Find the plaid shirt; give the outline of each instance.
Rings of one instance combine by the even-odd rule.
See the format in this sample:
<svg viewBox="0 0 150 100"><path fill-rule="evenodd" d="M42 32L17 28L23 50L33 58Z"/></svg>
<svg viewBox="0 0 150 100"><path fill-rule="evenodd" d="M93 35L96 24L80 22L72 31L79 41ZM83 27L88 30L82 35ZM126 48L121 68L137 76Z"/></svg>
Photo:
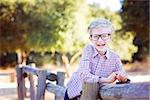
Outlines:
<svg viewBox="0 0 150 100"><path fill-rule="evenodd" d="M119 71L123 73L125 73L124 68L123 70L122 64L120 60L119 56L110 50L107 50L106 54L102 56L103 55L99 55L96 49L93 45L87 45L84 49L83 51L78 70L74 73L73 74L71 78L67 84L67 90L69 98L72 98L76 96L80 95L80 93L82 89L82 83L85 82L89 82L93 83L98 82L100 76L101 77L108 77L112 72L116 72Z"/></svg>

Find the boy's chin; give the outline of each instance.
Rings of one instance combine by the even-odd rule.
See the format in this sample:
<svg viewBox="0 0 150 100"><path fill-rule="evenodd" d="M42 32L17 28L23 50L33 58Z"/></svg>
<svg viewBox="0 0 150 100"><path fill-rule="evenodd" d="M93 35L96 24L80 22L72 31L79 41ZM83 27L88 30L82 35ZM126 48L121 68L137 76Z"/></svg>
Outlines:
<svg viewBox="0 0 150 100"><path fill-rule="evenodd" d="M104 50L99 50L97 51L101 54L105 54L107 50L106 49Z"/></svg>
<svg viewBox="0 0 150 100"><path fill-rule="evenodd" d="M97 48L98 52L106 52L107 51L107 47L103 48Z"/></svg>

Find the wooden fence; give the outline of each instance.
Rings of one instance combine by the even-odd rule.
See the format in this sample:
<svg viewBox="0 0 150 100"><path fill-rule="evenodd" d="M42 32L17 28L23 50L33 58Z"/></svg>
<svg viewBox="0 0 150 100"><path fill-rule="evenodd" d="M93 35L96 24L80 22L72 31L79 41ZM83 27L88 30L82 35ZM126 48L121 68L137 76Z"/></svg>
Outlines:
<svg viewBox="0 0 150 100"><path fill-rule="evenodd" d="M18 91L18 100L24 100L25 94L25 85L24 85L26 76L27 77L29 77L30 85L30 96L31 100L44 100L44 99L45 90L49 90L48 91L55 94L55 100L63 100L64 94L65 96L64 77L64 73L62 72L57 72L57 75L54 74L45 70L40 70L36 68L33 68L29 66L25 66L21 67L18 66L16 69L17 73ZM141 83L137 83L123 84L103 85L100 85L96 83L84 83L83 85L83 89L82 93L81 100L96 100L98 97L102 99L103 100L149 100L150 98L150 82L145 82ZM38 76L37 83L37 88L35 89L32 75L34 75ZM51 82L47 83L46 84L46 80L52 81L56 81L56 84L52 84Z"/></svg>
<svg viewBox="0 0 150 100"><path fill-rule="evenodd" d="M27 66L18 66L16 67L17 77L17 84L18 96L18 100L24 100L24 99L26 95L25 78L29 77L30 89L30 96L31 100L44 100L44 96L46 88L49 92L56 94L55 95L55 100L63 100L64 94L65 94L64 81L65 76L63 72L57 72L57 75L53 73L49 72L46 70L42 70L35 68L25 65ZM37 80L37 86L35 89L35 85L34 82L35 84L33 77L33 75L36 75L38 77ZM56 84L52 84L50 81L56 81ZM47 80L49 80L49 82L46 83Z"/></svg>
<svg viewBox="0 0 150 100"><path fill-rule="evenodd" d="M141 83L136 83L122 84L118 84L104 85L100 85L96 83L84 83L83 88L81 99L82 100L97 100L97 97L99 97L103 100L150 100L150 82L143 82Z"/></svg>

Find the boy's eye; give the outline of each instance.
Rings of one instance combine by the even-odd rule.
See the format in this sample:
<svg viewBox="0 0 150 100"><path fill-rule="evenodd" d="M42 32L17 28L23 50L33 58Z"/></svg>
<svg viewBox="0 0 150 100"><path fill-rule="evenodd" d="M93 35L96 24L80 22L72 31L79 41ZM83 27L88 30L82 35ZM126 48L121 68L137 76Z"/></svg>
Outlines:
<svg viewBox="0 0 150 100"><path fill-rule="evenodd" d="M99 35L94 35L91 37L95 38L99 38Z"/></svg>
<svg viewBox="0 0 150 100"><path fill-rule="evenodd" d="M102 34L101 36L102 38L106 38L110 36L110 34Z"/></svg>
<svg viewBox="0 0 150 100"><path fill-rule="evenodd" d="M99 35L91 35L91 38L94 40L98 40L99 39Z"/></svg>
<svg viewBox="0 0 150 100"><path fill-rule="evenodd" d="M110 36L107 34L102 34L101 37L105 37L103 38Z"/></svg>
<svg viewBox="0 0 150 100"><path fill-rule="evenodd" d="M103 34L99 35L93 34L94 35L90 35L93 40L98 40L100 38L104 40L108 38L110 35L111 34Z"/></svg>

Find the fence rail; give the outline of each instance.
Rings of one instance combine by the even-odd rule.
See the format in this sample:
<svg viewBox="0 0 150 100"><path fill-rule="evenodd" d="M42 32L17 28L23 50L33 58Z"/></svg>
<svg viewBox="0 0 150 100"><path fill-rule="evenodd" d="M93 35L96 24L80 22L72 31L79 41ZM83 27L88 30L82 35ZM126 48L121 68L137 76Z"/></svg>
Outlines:
<svg viewBox="0 0 150 100"><path fill-rule="evenodd" d="M104 100L149 100L150 98L150 82L141 82L143 83L138 83L122 84L118 84L104 85L100 85L96 83L84 83L83 85L83 89L82 93L81 100L95 100L100 96L101 99ZM100 95L97 95L98 94Z"/></svg>
<svg viewBox="0 0 150 100"><path fill-rule="evenodd" d="M30 96L31 100L44 100L44 99L45 90L55 94L55 100L63 100L63 98L65 94L64 80L65 76L63 72L57 72L57 74L52 73L47 71L48 70L42 70L35 68L30 67L32 66L23 66L21 67L17 66L16 68L17 74L18 92L18 100L24 100L25 94L26 96L25 89L25 78L27 77L29 78L30 86ZM97 83L84 83L83 86L81 100L97 100L97 98L101 98L103 100L149 100L150 98L150 82L144 82L140 83L136 83L122 84L104 85L101 85ZM34 75L38 76L37 83L37 87L35 90L33 76ZM52 84L51 82L47 83L46 84L46 80L52 81L56 81L56 84Z"/></svg>
<svg viewBox="0 0 150 100"><path fill-rule="evenodd" d="M16 67L17 77L17 84L18 96L18 100L24 100L24 98L26 95L25 78L29 77L30 89L30 96L31 100L44 100L44 99L45 90L49 90L48 91L55 94L56 96L55 95L55 100L59 100L63 99L65 88L63 87L64 85L64 73L62 72L57 72L57 74L52 73L47 71L48 70L42 70L37 68L33 68L32 66L25 65L27 66L18 66ZM37 88L35 89L34 81L33 76L34 75L36 75L38 77L37 80ZM56 81L56 84L53 84L49 82L50 83L46 83L46 80L52 81Z"/></svg>

